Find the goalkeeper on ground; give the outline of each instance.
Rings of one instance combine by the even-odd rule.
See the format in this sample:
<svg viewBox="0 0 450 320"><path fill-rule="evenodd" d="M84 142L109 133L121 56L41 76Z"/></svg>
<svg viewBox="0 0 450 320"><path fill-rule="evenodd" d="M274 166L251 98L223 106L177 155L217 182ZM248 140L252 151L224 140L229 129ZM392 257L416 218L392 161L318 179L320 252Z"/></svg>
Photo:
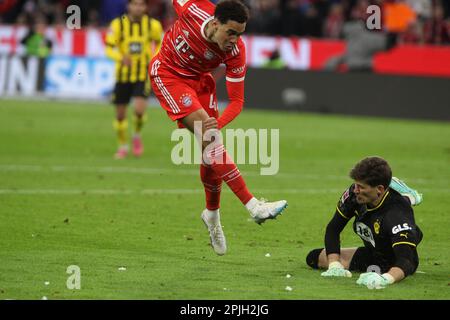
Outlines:
<svg viewBox="0 0 450 320"><path fill-rule="evenodd" d="M391 168L384 159L377 157L369 157L362 160L351 170L350 175L354 182L344 193L338 203L335 214L326 229L325 240L325 248L315 249L308 254L306 260L307 264L315 269L322 268L329 268L321 275L325 277L352 277L351 271L362 272L356 284L365 285L369 288L382 288L390 284L400 281L415 272L419 263L417 247L422 239L422 232L416 224L412 207L421 203L423 197L417 191L410 188L400 180L392 176ZM353 231L362 239L364 246L357 248L340 248L340 234L346 225L354 216Z"/></svg>

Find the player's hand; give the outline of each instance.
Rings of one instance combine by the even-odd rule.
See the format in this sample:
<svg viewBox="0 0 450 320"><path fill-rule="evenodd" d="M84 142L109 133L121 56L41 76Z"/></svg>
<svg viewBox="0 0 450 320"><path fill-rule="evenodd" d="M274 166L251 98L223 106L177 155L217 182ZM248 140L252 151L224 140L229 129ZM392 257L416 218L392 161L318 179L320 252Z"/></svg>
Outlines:
<svg viewBox="0 0 450 320"><path fill-rule="evenodd" d="M207 130L214 129L218 129L218 123L216 118L212 117L209 118L203 122L205 133Z"/></svg>
<svg viewBox="0 0 450 320"><path fill-rule="evenodd" d="M330 263L327 271L321 273L321 276L326 277L352 277L352 273L348 270L346 270L340 262L336 261L331 263Z"/></svg>
<svg viewBox="0 0 450 320"><path fill-rule="evenodd" d="M356 283L360 285L365 285L370 289L382 289L386 287L388 285L393 283L394 279L390 274L386 273L382 275L379 274L375 272L368 272L360 275L360 276Z"/></svg>

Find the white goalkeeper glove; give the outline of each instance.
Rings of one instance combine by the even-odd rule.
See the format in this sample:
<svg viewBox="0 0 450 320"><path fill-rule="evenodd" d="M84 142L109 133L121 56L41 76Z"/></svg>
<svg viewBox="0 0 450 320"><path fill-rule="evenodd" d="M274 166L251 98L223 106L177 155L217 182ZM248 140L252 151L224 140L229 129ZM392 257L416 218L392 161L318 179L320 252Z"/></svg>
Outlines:
<svg viewBox="0 0 450 320"><path fill-rule="evenodd" d="M352 273L348 270L346 270L340 262L336 261L329 263L329 265L328 270L322 273L321 272L321 276L326 277L352 277Z"/></svg>
<svg viewBox="0 0 450 320"><path fill-rule="evenodd" d="M386 287L386 286L395 282L395 280L391 274L387 273L383 273L385 274L381 275L375 272L368 272L360 275L360 276L356 283L360 285L365 285L370 289L382 289Z"/></svg>

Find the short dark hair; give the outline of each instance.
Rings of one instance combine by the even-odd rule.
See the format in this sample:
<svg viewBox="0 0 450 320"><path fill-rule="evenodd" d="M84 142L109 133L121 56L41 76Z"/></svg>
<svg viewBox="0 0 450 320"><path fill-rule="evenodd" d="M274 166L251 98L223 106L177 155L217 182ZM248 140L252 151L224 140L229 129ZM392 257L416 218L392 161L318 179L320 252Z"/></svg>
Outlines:
<svg viewBox="0 0 450 320"><path fill-rule="evenodd" d="M215 18L219 20L221 24L226 24L230 20L235 21L239 23L246 23L249 18L249 10L244 3L238 0L222 0L217 3L214 14Z"/></svg>
<svg viewBox="0 0 450 320"><path fill-rule="evenodd" d="M355 180L363 182L373 187L380 185L382 185L387 189L392 179L392 171L388 163L385 159L375 156L371 157L367 157L358 162L350 172L350 177Z"/></svg>

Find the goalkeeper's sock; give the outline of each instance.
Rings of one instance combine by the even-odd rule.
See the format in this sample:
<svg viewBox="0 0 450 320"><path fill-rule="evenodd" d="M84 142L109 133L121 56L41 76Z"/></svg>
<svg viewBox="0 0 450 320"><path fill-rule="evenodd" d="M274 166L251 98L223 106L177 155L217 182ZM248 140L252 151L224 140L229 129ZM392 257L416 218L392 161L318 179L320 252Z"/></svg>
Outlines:
<svg viewBox="0 0 450 320"><path fill-rule="evenodd" d="M117 133L118 143L119 146L122 146L127 145L127 137L128 121L125 119L121 120L121 121L116 119L113 123L113 126Z"/></svg>
<svg viewBox="0 0 450 320"><path fill-rule="evenodd" d="M224 144L218 144L211 150L206 150L206 157L212 169L230 188L233 192L240 200L245 206L253 196L249 191L241 174L239 170L234 162L229 156L223 145Z"/></svg>
<svg viewBox="0 0 450 320"><path fill-rule="evenodd" d="M217 210L220 206L220 197L221 191L222 179L216 175L214 171L210 166L201 163L200 168L200 172L201 180L204 186L206 201L206 209L211 210Z"/></svg>
<svg viewBox="0 0 450 320"><path fill-rule="evenodd" d="M137 114L135 113L133 117L134 133L138 135L139 135L142 129L144 124L147 120L147 118L146 114Z"/></svg>

